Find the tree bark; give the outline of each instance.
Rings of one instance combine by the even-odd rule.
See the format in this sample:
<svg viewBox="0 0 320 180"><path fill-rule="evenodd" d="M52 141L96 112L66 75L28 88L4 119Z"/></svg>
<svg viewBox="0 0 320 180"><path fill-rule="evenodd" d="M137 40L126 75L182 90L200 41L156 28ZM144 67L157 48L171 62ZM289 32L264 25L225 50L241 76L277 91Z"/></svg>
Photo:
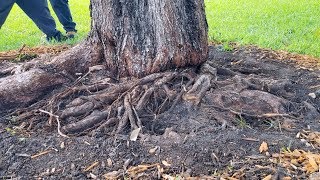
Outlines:
<svg viewBox="0 0 320 180"><path fill-rule="evenodd" d="M0 112L9 108L22 107L28 106L42 97L49 94L52 90L67 86L67 84L76 79L76 74L87 73L90 67L100 64L104 65L106 70L116 79L129 76L142 77L154 73L187 66L198 65L206 61L208 54L207 31L207 25L204 8L204 4L203 0L132 0L128 1L120 0L91 0L91 30L86 40L73 48L48 61L40 60L29 63L28 69L24 69L20 72L15 71L13 76L8 76L10 71L1 71L0 74L4 74L0 80Z"/></svg>
<svg viewBox="0 0 320 180"><path fill-rule="evenodd" d="M203 0L138 0L132 0L128 1L120 0L91 0L92 10L92 25L89 40L94 41L98 41L101 45L104 58L108 69L119 77L128 76L132 76L141 77L153 73L184 66L200 64L206 60L208 55L207 30L207 25Z"/></svg>

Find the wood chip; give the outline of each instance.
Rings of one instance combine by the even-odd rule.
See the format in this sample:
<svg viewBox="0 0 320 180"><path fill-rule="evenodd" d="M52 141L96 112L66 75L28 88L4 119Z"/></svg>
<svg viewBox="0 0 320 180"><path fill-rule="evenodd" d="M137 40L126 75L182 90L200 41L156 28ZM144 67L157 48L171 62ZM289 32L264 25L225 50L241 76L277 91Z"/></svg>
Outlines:
<svg viewBox="0 0 320 180"><path fill-rule="evenodd" d="M163 160L162 163L164 166L169 167L172 165L167 162L168 161Z"/></svg>
<svg viewBox="0 0 320 180"><path fill-rule="evenodd" d="M85 169L84 172L88 172L89 171L99 164L99 162L98 161L93 163Z"/></svg>
<svg viewBox="0 0 320 180"><path fill-rule="evenodd" d="M63 141L60 145L60 148L63 149L65 148L65 143Z"/></svg>
<svg viewBox="0 0 320 180"><path fill-rule="evenodd" d="M272 179L272 175L271 174L262 179L263 180L271 180Z"/></svg>
<svg viewBox="0 0 320 180"><path fill-rule="evenodd" d="M91 174L90 172L89 177L93 179L97 179L97 176L92 173Z"/></svg>
<svg viewBox="0 0 320 180"><path fill-rule="evenodd" d="M242 140L250 141L259 142L259 140L258 139L250 138L242 138Z"/></svg>
<svg viewBox="0 0 320 180"><path fill-rule="evenodd" d="M108 167L112 167L113 163L111 159L109 157L107 160L107 165Z"/></svg>
<svg viewBox="0 0 320 180"><path fill-rule="evenodd" d="M136 141L141 129L142 128L138 128L134 130L133 130L130 135L130 140L132 141Z"/></svg>
<svg viewBox="0 0 320 180"><path fill-rule="evenodd" d="M19 157L31 157L31 155L23 153L22 154L18 153L14 154Z"/></svg>
<svg viewBox="0 0 320 180"><path fill-rule="evenodd" d="M265 152L268 150L268 144L267 143L263 141L259 148L260 153Z"/></svg>
<svg viewBox="0 0 320 180"><path fill-rule="evenodd" d="M159 147L157 146L149 150L150 155L151 154L155 154L155 153Z"/></svg>

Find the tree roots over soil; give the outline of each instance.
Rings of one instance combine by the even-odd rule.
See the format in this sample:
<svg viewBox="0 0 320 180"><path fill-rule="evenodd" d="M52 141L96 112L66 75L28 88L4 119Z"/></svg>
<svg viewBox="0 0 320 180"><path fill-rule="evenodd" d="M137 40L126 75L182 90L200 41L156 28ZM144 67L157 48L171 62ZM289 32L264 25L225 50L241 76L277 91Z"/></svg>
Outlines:
<svg viewBox="0 0 320 180"><path fill-rule="evenodd" d="M37 102L31 101L29 107L17 109L9 113L3 111L7 120L1 119L0 124L10 127L15 126L23 133L38 132L39 140L38 144L47 144L41 141L50 137L50 143L59 146L62 140L68 142L68 151L60 150L57 159L46 159L54 164L62 163L64 169L72 162L78 162L81 167L88 166L88 162L95 158L107 163L107 157L111 157L115 163L112 167L108 168L109 172L122 168L123 159L135 159L130 164L135 165L146 162L156 163L167 158L172 164L170 173L179 173L189 168L193 170L193 175L206 174L213 174L216 170L221 173L232 165L233 169L227 171L234 173L241 168L249 179L265 177L266 175L286 172L291 177L295 175L306 177L302 172L289 173L282 168L259 169L254 165L258 162L271 168L270 161L244 158L250 156L261 157L258 151L261 140L266 140L271 145L270 152L277 152L284 147L305 147L300 141L295 139L296 133L302 129L319 129L320 98L307 95L319 91L319 72L296 68L291 65L268 59L256 59L245 51L240 49L234 52L224 52L211 46L210 51L210 59L200 67L192 67L159 73L152 74L142 78L125 78L117 79L111 76L105 69L104 65L96 62L91 64L77 79L56 78L55 84L61 87L48 94L38 94ZM140 127L139 143L129 143L128 133ZM7 154L3 156L4 168L12 167L11 156ZM76 160L78 156L73 156L69 154L79 154L80 152L85 154L83 162ZM99 147L83 145L83 138ZM154 156L149 154L148 149L159 147ZM106 172L102 166L96 173L101 175ZM44 76L54 72L43 71L38 73ZM60 138L55 135L58 128L58 135L65 137L76 136L72 138ZM27 145L31 152L35 153L34 146ZM11 138L0 140L7 143L0 143L5 146ZM101 149L109 149L106 157ZM54 177L67 177L66 173ZM33 166L38 166L35 160Z"/></svg>
<svg viewBox="0 0 320 180"><path fill-rule="evenodd" d="M116 79L109 76L103 65L95 65L90 67L87 73L79 77L72 85L49 97L47 101L41 101L25 109L19 109L11 114L17 122L23 120L26 127L32 128L33 124L48 116L48 124L53 126L53 122L61 123L58 128L59 135L77 135L89 132L113 135L121 133L129 128L132 130L139 128L144 132L154 133L154 123L163 116L171 111L182 103L187 104L188 108L210 107L214 118L224 127L235 127L239 120L244 119L260 122L277 120L279 127L289 130L294 126L294 122L306 116L310 118L318 117L318 107L300 94L298 90L303 91L293 80L273 77L267 77L263 74L271 72L273 67L265 66L262 62L241 62L231 62L229 67L221 66L218 61L212 60L203 64L199 69L195 68L152 74L142 78L126 78ZM35 84L41 85L45 79L54 79L51 84L55 85L64 82L61 78L50 78L50 74L44 73L44 78L40 75L38 79L31 78L36 80ZM11 84L3 79L2 84ZM28 89L22 89L24 93ZM21 98L23 95L14 97ZM34 72L41 75L41 72ZM243 63L248 63L242 67Z"/></svg>
<svg viewBox="0 0 320 180"><path fill-rule="evenodd" d="M200 70L200 76L195 72L196 68L173 72L155 73L140 79L136 78L124 78L117 81L111 78L104 76L103 68L98 68L100 65L92 67L90 71L82 77L71 87L65 89L49 98L49 101L41 102L30 108L18 110L12 115L18 115L14 118L19 121L27 118L33 121L42 117L48 115L50 124L52 123L52 118L56 119L59 123L62 121L61 133L66 134L81 134L93 129L103 130L116 124L114 129L109 133L116 134L120 133L129 125L132 130L139 128L144 129L144 124L153 121L163 114L169 112L183 99L191 102L195 105L198 105L203 97L210 88L212 83L216 80L216 69L205 63ZM152 129L146 129L146 131L152 131Z"/></svg>

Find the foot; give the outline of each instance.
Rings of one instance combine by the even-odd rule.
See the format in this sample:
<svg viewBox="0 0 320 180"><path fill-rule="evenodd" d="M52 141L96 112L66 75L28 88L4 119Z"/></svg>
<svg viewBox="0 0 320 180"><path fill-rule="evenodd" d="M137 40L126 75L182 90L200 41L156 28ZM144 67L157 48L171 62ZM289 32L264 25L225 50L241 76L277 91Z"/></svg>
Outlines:
<svg viewBox="0 0 320 180"><path fill-rule="evenodd" d="M46 40L50 42L53 41L60 42L65 41L69 38L68 37L61 34L61 32L58 32L55 36L49 37L47 36Z"/></svg>
<svg viewBox="0 0 320 180"><path fill-rule="evenodd" d="M66 34L67 38L69 39L73 39L75 37L76 33L76 31L68 31Z"/></svg>

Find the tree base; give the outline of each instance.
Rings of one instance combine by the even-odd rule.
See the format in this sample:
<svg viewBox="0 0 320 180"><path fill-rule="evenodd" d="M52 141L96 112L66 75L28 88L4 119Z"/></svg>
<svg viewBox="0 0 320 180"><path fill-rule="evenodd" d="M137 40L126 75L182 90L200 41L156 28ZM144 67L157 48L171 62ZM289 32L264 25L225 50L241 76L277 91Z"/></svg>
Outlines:
<svg viewBox="0 0 320 180"><path fill-rule="evenodd" d="M275 177L291 176L306 180L309 176L300 169L303 164L297 169L266 161L285 147L313 152L320 146L312 139L319 128L319 117L320 98L308 96L309 93L316 92L319 88L317 79L320 72L296 68L290 65L268 59L259 59L246 53L251 51L241 49L235 52L223 52L211 47L210 59L207 63L216 69L217 75L212 77L209 89L200 101L196 97L201 90L195 84L205 87L207 77L216 73L201 73L199 69L188 69L171 72L166 72L155 75L147 81L137 78L108 79L108 73L100 66L93 66L90 73L82 78L64 85L69 87L57 89L42 100L25 109L21 109L9 120L0 122L0 131L2 150L2 174L24 177L33 177L62 179L71 178L88 178L92 174L102 178L105 173L110 178L109 172L116 171L127 178L135 178L140 176L159 178L157 169L140 173L135 176L128 175L130 169L147 164L161 164L164 160L172 165L164 167L165 174L184 174L189 171L191 176L206 175L223 174L227 177L256 179L271 174ZM82 108L92 108L93 102L90 96L95 97L115 91L121 84L126 89L120 92L115 99L100 107L78 116L63 117L62 114L66 109L81 103L73 100L82 97ZM137 142L131 142L128 135L131 131L130 118L121 133L113 137L126 110L130 115L130 109L125 109L126 94L130 95L129 101L133 114L135 124L139 127L135 109L142 124ZM85 135L80 137L64 138L58 135L57 129L61 130L60 135L67 133L63 128L82 119L88 119L93 126L84 128L70 134ZM270 156L260 153L258 149L263 140L269 145ZM137 112L138 104L131 99L147 99L148 103L141 112ZM115 118L105 118L109 109L111 103L114 108ZM170 91L165 91L163 86L158 86L161 90L154 90L161 78ZM142 90L129 88L141 82ZM172 73L176 74L173 79L164 81L164 76L169 78ZM161 97L172 97L167 105ZM174 99L181 95L180 101L174 105ZM35 158L27 158L28 155L42 155ZM83 172L88 167L93 167L91 171ZM232 164L232 170L229 162L242 162ZM141 92L133 97L133 92ZM113 166L108 166L111 159ZM258 164L268 168L262 169ZM152 110L160 109L160 113ZM128 171L122 169L125 165ZM191 89L196 90L192 94Z"/></svg>
<svg viewBox="0 0 320 180"><path fill-rule="evenodd" d="M29 94L34 100L23 100L28 103L40 100L28 108L19 109L7 116L14 116L16 122L23 122L25 127L32 129L38 122L47 122L47 125L52 126L58 122L58 132L62 135L78 135L89 132L101 132L111 135L121 133L129 128L133 130L140 128L143 133L155 133L154 123L183 103L192 109L200 107L209 108L213 118L224 128L229 127L235 128L239 122L245 120L269 122L276 120L280 124L287 124L281 128L290 130L289 126L294 126L294 122L301 117L301 113L307 113L309 117L315 117L319 114L314 106L306 101L296 101L296 93L290 92L298 90L292 80L263 78L258 72L265 69L257 65L261 69L244 69L244 65L238 68L233 67L223 67L219 62L208 61L199 68L189 68L152 74L143 78L136 78L132 77L117 79L111 76L103 64L93 63L87 66L87 72L83 73L65 88L61 87L62 83L71 82L73 78L67 78L54 74L44 73L45 78L58 83L60 89L46 96L46 101L41 100L44 96L40 94ZM40 83L47 88L45 82L32 78L36 82L29 82L28 88L33 87L38 88L43 86L33 86ZM26 72L41 77L40 69L33 69ZM35 89L31 92L44 93ZM296 112L303 107L304 112ZM67 61L58 61L53 62L65 63ZM16 95L16 102L21 97ZM26 76L22 73L16 76ZM82 61L73 61L79 63ZM76 73L73 71L69 74Z"/></svg>

